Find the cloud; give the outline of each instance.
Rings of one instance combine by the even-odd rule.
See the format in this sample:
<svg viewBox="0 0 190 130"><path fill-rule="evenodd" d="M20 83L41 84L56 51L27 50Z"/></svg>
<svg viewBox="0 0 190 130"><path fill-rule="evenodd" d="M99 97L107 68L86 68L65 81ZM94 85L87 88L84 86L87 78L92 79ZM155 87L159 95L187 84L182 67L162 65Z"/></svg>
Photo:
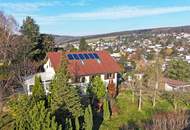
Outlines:
<svg viewBox="0 0 190 130"><path fill-rule="evenodd" d="M52 16L48 17L50 18L54 18L58 20L70 19L75 20L105 20L122 19L136 17L148 16L152 15L156 15L172 13L182 12L186 11L190 11L190 6L172 7L167 7L153 8L135 7L124 6L122 7L116 7L108 8L100 10L98 10L93 12L89 12L77 13L79 12L73 13L62 14L60 15L50 17Z"/></svg>
<svg viewBox="0 0 190 130"><path fill-rule="evenodd" d="M85 6L89 5L89 1L92 1L90 0L84 0L70 1L54 0L45 0L47 1L35 2L15 2L17 3L9 2L3 2L5 3L1 2L0 5L0 10L7 10L11 12L20 12L18 13L25 12L29 12L40 11L41 8L48 7L66 6Z"/></svg>
<svg viewBox="0 0 190 130"><path fill-rule="evenodd" d="M51 15L47 16L31 13L13 13L13 17L14 15L20 21L26 16L31 16L36 20L38 24L43 25L50 25L57 24L70 21L84 21L103 20L116 20L133 18L137 17L152 16L166 14L184 12L189 12L190 10L190 6L181 6L167 7L163 7L151 8L139 6L117 6L119 7L115 7L105 8L89 12L80 12L64 13L55 15ZM30 8L37 8L45 6L52 6L52 3L41 4L37 3L39 4L29 5L27 5L32 7Z"/></svg>
<svg viewBox="0 0 190 130"><path fill-rule="evenodd" d="M46 1L42 2L24 2L20 3L22 2L14 3L10 2L0 3L0 9L3 10L7 10L19 12L30 12L39 10L41 8L46 7L50 7L60 5L61 5L63 4L59 1Z"/></svg>

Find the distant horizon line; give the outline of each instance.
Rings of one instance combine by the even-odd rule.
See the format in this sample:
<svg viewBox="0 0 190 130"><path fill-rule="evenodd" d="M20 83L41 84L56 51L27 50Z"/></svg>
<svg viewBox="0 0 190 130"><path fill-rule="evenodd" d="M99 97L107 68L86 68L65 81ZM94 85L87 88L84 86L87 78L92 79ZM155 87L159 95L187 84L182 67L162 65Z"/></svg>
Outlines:
<svg viewBox="0 0 190 130"><path fill-rule="evenodd" d="M72 34L74 35L70 34L72 35L68 34L70 35L55 33L48 33L42 32L42 34L46 34L61 36L76 37L86 37L102 35L110 34L122 32L126 32L139 31L143 30L158 29L170 28L181 27L186 27L190 26L190 24L188 25L184 24L186 25L178 25L174 26L176 25L172 26L163 26L153 27L155 26L151 27L139 28L135 29L131 29L127 30L128 29L124 30L121 30L108 32L98 33L86 35L78 35Z"/></svg>

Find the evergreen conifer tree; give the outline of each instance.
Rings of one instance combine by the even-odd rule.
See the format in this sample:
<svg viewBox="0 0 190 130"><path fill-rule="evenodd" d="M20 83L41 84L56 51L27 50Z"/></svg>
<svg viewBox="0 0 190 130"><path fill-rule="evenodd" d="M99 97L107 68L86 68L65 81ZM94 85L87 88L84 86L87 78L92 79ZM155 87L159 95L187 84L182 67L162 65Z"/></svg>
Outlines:
<svg viewBox="0 0 190 130"><path fill-rule="evenodd" d="M58 72L56 74L51 86L51 95L50 100L51 108L53 111L54 112L59 109L60 110L66 111L70 113L72 116L73 117L79 117L81 114L82 116L82 107L80 102L80 98L76 89L72 86L70 86L68 81L69 79L69 75L67 67L67 61L65 57L66 56L63 56L60 68Z"/></svg>
<svg viewBox="0 0 190 130"><path fill-rule="evenodd" d="M85 38L81 38L80 40L79 49L81 51L87 51L91 50L91 48L86 41Z"/></svg>
<svg viewBox="0 0 190 130"><path fill-rule="evenodd" d="M33 95L31 96L24 95L20 95L9 102L10 112L14 120L14 124L13 129L18 130L61 130L61 126L58 127L58 125L56 121L55 122L55 117L51 117L51 114L47 108L45 108L45 98L44 100L45 95L43 94L43 90L41 84L40 79L41 78L37 77L35 79L35 84L33 88Z"/></svg>
<svg viewBox="0 0 190 130"><path fill-rule="evenodd" d="M30 125L32 126L32 130L57 130L61 128L55 121L55 117L51 118L50 116L50 112L48 112L48 111L45 107L44 102L41 102L37 103L29 113L29 120L31 120L31 121Z"/></svg>
<svg viewBox="0 0 190 130"><path fill-rule="evenodd" d="M65 125L65 129L68 130L73 130L72 123L71 119L70 118L66 118Z"/></svg>
<svg viewBox="0 0 190 130"><path fill-rule="evenodd" d="M45 98L45 94L44 89L41 83L41 78L37 76L35 78L35 83L32 89L32 97L33 97L35 101L37 101L41 100Z"/></svg>
<svg viewBox="0 0 190 130"><path fill-rule="evenodd" d="M23 112L22 117L18 118L15 119L14 129L17 130L61 130L61 126L57 126L59 125L55 122L55 118L53 117L52 119L50 116L50 112L47 111L49 110L45 108L44 103L45 102L41 101L37 103L34 106L24 113Z"/></svg>
<svg viewBox="0 0 190 130"><path fill-rule="evenodd" d="M78 118L76 116L75 121L75 130L80 130L80 124Z"/></svg>
<svg viewBox="0 0 190 130"><path fill-rule="evenodd" d="M92 86L91 90L94 95L95 95L98 100L104 97L106 93L106 88L103 82L99 76L96 76L92 81Z"/></svg>
<svg viewBox="0 0 190 130"><path fill-rule="evenodd" d="M84 119L85 123L84 128L85 126L85 130L92 130L93 126L93 117L91 107L89 104L88 106L85 110Z"/></svg>
<svg viewBox="0 0 190 130"><path fill-rule="evenodd" d="M107 100L108 99L104 99L103 110L103 119L106 121L110 119L110 115L109 104Z"/></svg>

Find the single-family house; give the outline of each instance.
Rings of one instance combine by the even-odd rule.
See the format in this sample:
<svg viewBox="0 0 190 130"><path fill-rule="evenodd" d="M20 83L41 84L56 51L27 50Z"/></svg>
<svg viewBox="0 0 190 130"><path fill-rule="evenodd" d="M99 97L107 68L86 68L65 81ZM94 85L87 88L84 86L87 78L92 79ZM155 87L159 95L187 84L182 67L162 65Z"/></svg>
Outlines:
<svg viewBox="0 0 190 130"><path fill-rule="evenodd" d="M179 80L170 79L168 78L164 78L163 82L164 81L165 92L166 91L174 91L174 90L189 91L190 89L190 84L187 83Z"/></svg>
<svg viewBox="0 0 190 130"><path fill-rule="evenodd" d="M71 78L69 81L72 85L77 86L81 88L81 90L85 92L90 83L92 78L95 76L100 76L106 86L108 85L111 80L116 86L117 84L117 76L118 74L121 70L120 66L110 55L107 51L89 51L91 52L85 51L81 52L49 52L46 57L46 62L44 65L44 71L43 73L35 74L41 76L43 85L47 93L49 92L48 87L49 89L49 85L55 74L59 70L61 63L62 56L65 56L67 61L68 61L68 70L71 76ZM35 75L27 77L25 81L26 87L25 89L28 94L32 94L32 87L34 84L34 79Z"/></svg>

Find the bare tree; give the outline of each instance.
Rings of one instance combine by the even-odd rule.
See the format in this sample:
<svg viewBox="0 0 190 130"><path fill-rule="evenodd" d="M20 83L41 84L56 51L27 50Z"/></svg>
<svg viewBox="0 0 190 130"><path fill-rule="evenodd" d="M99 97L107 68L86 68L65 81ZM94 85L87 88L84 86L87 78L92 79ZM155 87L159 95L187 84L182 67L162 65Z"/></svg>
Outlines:
<svg viewBox="0 0 190 130"><path fill-rule="evenodd" d="M6 15L2 12L0 12L0 60L4 61L2 62L8 61L6 62L10 62L10 58L12 58L12 55L14 52L13 41L15 37L16 36L14 36L17 30L17 24L15 20L12 16L8 16Z"/></svg>
<svg viewBox="0 0 190 130"><path fill-rule="evenodd" d="M159 87L160 81L162 79L161 76L161 69L158 55L157 54L156 61L156 62L154 66L155 68L155 75L154 73L155 77L155 85L153 95L153 106L154 108L156 104L156 100Z"/></svg>
<svg viewBox="0 0 190 130"><path fill-rule="evenodd" d="M135 104L135 97L136 87L136 83L134 79L129 82L129 87L132 92L131 100L133 104L134 102Z"/></svg>
<svg viewBox="0 0 190 130"><path fill-rule="evenodd" d="M1 90L0 96L0 100L2 101L5 95L10 95L8 94L14 93L14 86L18 86L18 81L23 81L23 77L32 73L34 69L34 64L29 61L26 57L29 49L29 47L26 40L22 36L18 34L17 28L18 28L17 24L14 18L11 16L6 15L2 12L0 12L0 64L1 62L0 69L1 72L2 68L6 68L4 71L4 73L0 73L0 92ZM3 74L3 78L1 78L2 76Z"/></svg>
<svg viewBox="0 0 190 130"><path fill-rule="evenodd" d="M8 16L6 15L2 12L0 12L0 61L1 65L10 65L13 58L14 52L15 51L14 42L13 42L15 37L14 35L16 31L17 27L17 23L16 22L12 16ZM0 81L0 87L1 91L0 96L0 103L2 103L3 97L4 96L6 91L7 91L8 87L11 83L13 78L11 73L7 74L6 79L4 78L3 77ZM7 70L8 72L8 68L6 68Z"/></svg>
<svg viewBox="0 0 190 130"><path fill-rule="evenodd" d="M138 111L141 111L142 109L142 105L143 99L142 98L143 94L142 96L143 90L142 79L137 79L137 84L138 98Z"/></svg>
<svg viewBox="0 0 190 130"><path fill-rule="evenodd" d="M189 111L178 111L174 112L167 112L159 113L153 116L152 119L152 123L151 125L147 125L145 126L145 130L189 130Z"/></svg>
<svg viewBox="0 0 190 130"><path fill-rule="evenodd" d="M145 85L147 88L149 92L148 96L149 95L151 97L152 101L152 106L155 107L156 103L156 101L158 97L160 94L159 92L162 90L163 82L162 80L163 78L161 66L161 59L157 56L154 63L150 64L146 69L144 79Z"/></svg>

